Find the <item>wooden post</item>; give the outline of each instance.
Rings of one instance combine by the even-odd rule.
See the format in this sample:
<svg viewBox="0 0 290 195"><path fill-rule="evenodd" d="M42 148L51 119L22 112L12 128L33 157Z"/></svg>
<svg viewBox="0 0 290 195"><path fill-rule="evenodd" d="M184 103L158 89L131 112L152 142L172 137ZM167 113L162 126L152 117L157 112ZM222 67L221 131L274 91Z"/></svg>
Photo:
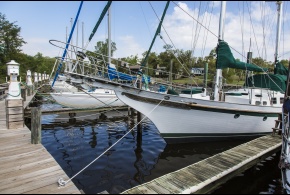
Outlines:
<svg viewBox="0 0 290 195"><path fill-rule="evenodd" d="M31 119L32 117L31 126L31 144L37 144L41 143L41 111L40 107L31 107Z"/></svg>
<svg viewBox="0 0 290 195"><path fill-rule="evenodd" d="M208 63L206 62L204 66L204 88L207 88L207 84L208 74Z"/></svg>
<svg viewBox="0 0 290 195"><path fill-rule="evenodd" d="M143 140L142 139L142 127L140 122L141 120L141 113L137 111L137 125L138 123L137 128L137 139ZM137 84L137 88L140 88L141 90L142 86L142 76L139 83L138 81Z"/></svg>
<svg viewBox="0 0 290 195"><path fill-rule="evenodd" d="M27 92L27 96L29 96L33 95L33 85L29 86L28 85Z"/></svg>
<svg viewBox="0 0 290 195"><path fill-rule="evenodd" d="M128 107L128 116L132 115L131 114L131 110L129 105Z"/></svg>
<svg viewBox="0 0 290 195"><path fill-rule="evenodd" d="M21 99L7 99L5 100L6 110L6 125L7 129L14 129L23 128L24 126L24 115L23 100Z"/></svg>
<svg viewBox="0 0 290 195"><path fill-rule="evenodd" d="M28 86L27 89L27 96L30 96L30 86Z"/></svg>
<svg viewBox="0 0 290 195"><path fill-rule="evenodd" d="M23 87L21 89L21 96L23 99L23 101L26 101L26 89L27 88Z"/></svg>
<svg viewBox="0 0 290 195"><path fill-rule="evenodd" d="M35 82L34 85L34 90L36 90L37 92L38 86L38 82Z"/></svg>

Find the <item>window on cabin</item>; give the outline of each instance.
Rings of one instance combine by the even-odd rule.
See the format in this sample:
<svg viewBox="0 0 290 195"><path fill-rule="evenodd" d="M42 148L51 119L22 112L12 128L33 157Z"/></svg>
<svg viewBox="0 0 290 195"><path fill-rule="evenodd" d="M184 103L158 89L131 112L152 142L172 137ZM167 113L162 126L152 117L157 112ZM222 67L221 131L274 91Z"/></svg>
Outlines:
<svg viewBox="0 0 290 195"><path fill-rule="evenodd" d="M280 98L280 104L283 104L284 102L284 98Z"/></svg>
<svg viewBox="0 0 290 195"><path fill-rule="evenodd" d="M256 101L255 104L256 105L260 105L262 103L260 101Z"/></svg>
<svg viewBox="0 0 290 195"><path fill-rule="evenodd" d="M265 101L263 101L263 105L267 105L267 102Z"/></svg>

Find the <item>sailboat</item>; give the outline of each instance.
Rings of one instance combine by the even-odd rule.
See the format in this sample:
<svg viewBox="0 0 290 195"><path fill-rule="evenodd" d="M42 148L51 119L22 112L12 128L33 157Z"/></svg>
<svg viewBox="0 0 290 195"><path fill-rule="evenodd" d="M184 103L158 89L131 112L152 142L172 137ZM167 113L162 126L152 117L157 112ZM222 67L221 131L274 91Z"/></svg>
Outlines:
<svg viewBox="0 0 290 195"><path fill-rule="evenodd" d="M114 91L112 90L95 87L91 87L86 84L82 84L82 80L71 78L71 81L80 85L77 88L71 85L66 82L67 78L61 75L58 75L58 79L56 81L59 81L59 83L57 82L53 85L54 92L50 93L53 99L58 103L66 107L82 109L92 108L109 107L114 107L125 106L125 104L118 99ZM110 17L110 6L112 1L108 1L91 35L88 42L91 40L95 33L106 12L108 11L108 17ZM83 52L78 51L76 54L77 58L83 60L84 62L88 62L88 58L86 56ZM73 69L71 68L72 62L68 62L69 69ZM111 55L110 52L111 50L109 42L109 57ZM110 32L109 33L109 40L110 42ZM110 22L108 25L110 30Z"/></svg>
<svg viewBox="0 0 290 195"><path fill-rule="evenodd" d="M266 94L271 97L269 103L264 101L263 97L264 93L262 91L267 89L255 88L253 87L246 92L235 92L237 96L248 96L247 101L240 99L229 98L232 102L227 102L227 95L234 97L233 93L229 93L223 98L220 88L221 72L223 67L239 68L245 67L249 70L264 72L265 70L253 64L235 61L228 45L223 39L223 25L225 12L226 2L222 2L222 8L221 12L217 51L217 69L214 96L214 100L207 100L195 98L182 97L178 95L167 94L141 89L101 77L97 76L81 74L73 72L67 73L73 77L76 76L96 82L97 82L99 87L106 88L114 90L118 98L127 105L142 113L152 121L158 129L161 135L167 143L178 143L195 142L210 141L230 139L236 139L252 138L268 134L272 132L271 128L281 111L281 105L278 100L281 96L283 90L280 91L281 94L268 90ZM273 102L276 97L276 103ZM249 93L251 89L253 93Z"/></svg>

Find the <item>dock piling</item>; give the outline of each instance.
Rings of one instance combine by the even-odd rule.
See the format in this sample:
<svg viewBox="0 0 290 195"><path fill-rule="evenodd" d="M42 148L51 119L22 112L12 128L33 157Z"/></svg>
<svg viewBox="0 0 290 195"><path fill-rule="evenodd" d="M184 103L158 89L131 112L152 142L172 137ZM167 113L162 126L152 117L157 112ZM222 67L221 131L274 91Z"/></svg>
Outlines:
<svg viewBox="0 0 290 195"><path fill-rule="evenodd" d="M23 99L23 101L27 101L26 100L27 93L25 92L27 92L25 87L21 87L21 96Z"/></svg>
<svg viewBox="0 0 290 195"><path fill-rule="evenodd" d="M32 117L31 124L31 144L37 144L41 143L41 110L39 106L35 107L31 107L31 119Z"/></svg>

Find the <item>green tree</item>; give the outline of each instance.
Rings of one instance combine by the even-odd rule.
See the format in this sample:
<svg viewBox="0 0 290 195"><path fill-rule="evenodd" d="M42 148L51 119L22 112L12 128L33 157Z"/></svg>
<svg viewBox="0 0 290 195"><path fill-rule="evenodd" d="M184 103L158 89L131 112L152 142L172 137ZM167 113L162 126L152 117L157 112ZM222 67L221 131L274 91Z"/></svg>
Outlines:
<svg viewBox="0 0 290 195"><path fill-rule="evenodd" d="M11 57L11 55L21 52L21 50L20 48L26 43L20 35L21 28L19 27L15 24L17 22L12 22L12 23L7 20L5 15L1 13L0 14L0 43L4 48L4 57Z"/></svg>
<svg viewBox="0 0 290 195"><path fill-rule="evenodd" d="M11 60L16 60L16 55L20 53L21 51L21 47L26 43L20 35L21 28L19 27L15 24L17 22L9 22L4 14L0 13L0 44L2 47L0 54L0 81L3 82L5 77L7 73L7 68L6 63L10 61Z"/></svg>
<svg viewBox="0 0 290 195"><path fill-rule="evenodd" d="M101 41L98 41L95 47L95 52L100 54L108 56L108 39L106 39L105 42ZM111 56L113 56L114 52L117 50L116 45L116 43L115 42L111 42Z"/></svg>

